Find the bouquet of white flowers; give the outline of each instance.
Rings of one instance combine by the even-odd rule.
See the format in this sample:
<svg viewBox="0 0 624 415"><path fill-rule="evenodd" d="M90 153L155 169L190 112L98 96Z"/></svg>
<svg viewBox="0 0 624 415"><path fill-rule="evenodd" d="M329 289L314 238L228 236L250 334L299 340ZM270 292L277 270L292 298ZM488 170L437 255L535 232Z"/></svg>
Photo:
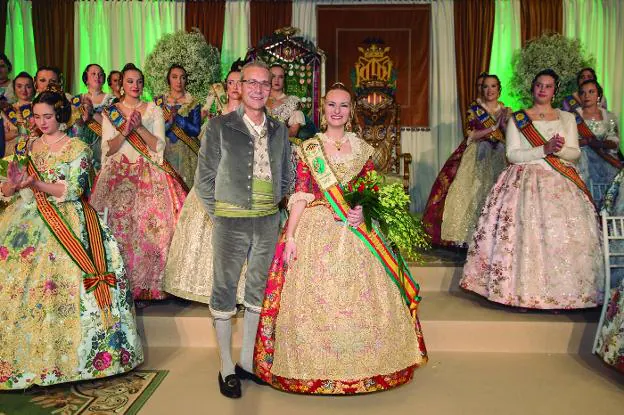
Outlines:
<svg viewBox="0 0 624 415"><path fill-rule="evenodd" d="M217 48L207 43L203 35L197 31L190 32L179 31L175 33L165 35L159 40L154 49L147 57L144 70L145 78L145 85L150 94L155 96L167 93L169 88L166 79L167 71L172 64L178 64L183 66L187 73L187 90L198 102L204 102L212 84L220 81L220 54Z"/></svg>

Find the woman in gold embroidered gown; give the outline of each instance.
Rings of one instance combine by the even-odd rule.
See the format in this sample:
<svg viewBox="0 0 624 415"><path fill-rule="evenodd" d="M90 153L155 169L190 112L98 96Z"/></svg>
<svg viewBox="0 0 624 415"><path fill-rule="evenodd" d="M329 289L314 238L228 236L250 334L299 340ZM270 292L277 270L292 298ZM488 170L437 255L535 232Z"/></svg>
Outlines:
<svg viewBox="0 0 624 415"><path fill-rule="evenodd" d="M466 127L467 146L456 174L455 178L449 188L442 217L441 232L441 240L448 241L457 246L467 246L471 239L486 198L499 175L506 166L504 135L505 124L509 117L510 113L503 103L498 101L501 89L500 81L496 75L488 74L483 80L481 97L471 104L467 112Z"/></svg>
<svg viewBox="0 0 624 415"><path fill-rule="evenodd" d="M110 376L131 370L143 361L143 353L135 322L134 308L124 266L118 246L109 229L100 223L95 226L101 236L109 285L104 285L110 296L110 306L102 308L95 291L86 290L87 276L69 253L76 251L65 247L57 235L52 233L48 216L42 213L40 204L62 220L79 244L93 252L87 235L85 209L81 198L86 185L91 154L88 146L78 139L71 139L58 129L60 122L67 122L71 104L58 92L47 91L40 94L34 101L35 120L43 135L29 144L29 155L38 174L13 176L0 184L0 198L10 203L0 215L0 350L0 389L21 389L36 385L46 385ZM36 199L33 190L44 200ZM97 214L90 212L97 222Z"/></svg>
<svg viewBox="0 0 624 415"><path fill-rule="evenodd" d="M289 201L290 218L277 247L269 275L256 343L255 355L256 373L273 387L290 392L314 394L354 394L384 390L409 382L415 369L426 362L426 353L418 319L412 317L399 289L388 275L382 264L350 227L357 227L363 220L361 206L350 209L345 223L338 219L311 173L311 166L305 163L303 154L299 154L296 189ZM304 143L317 143L326 155L326 161L318 161L317 165L328 163L342 186L374 169L370 157L374 150L356 135L344 129L350 118L353 103L350 92L341 84L336 84L328 90L324 105L327 130Z"/></svg>
<svg viewBox="0 0 624 415"><path fill-rule="evenodd" d="M172 241L167 260L164 281L164 290L176 296L206 304L210 304L210 297L212 292L213 272L212 237L213 225L202 203L193 189L191 189L185 201ZM234 110L241 104L241 74L238 67L230 71L226 78L227 104L222 112L222 116ZM243 269L237 295L239 305L243 303L245 280L245 269Z"/></svg>

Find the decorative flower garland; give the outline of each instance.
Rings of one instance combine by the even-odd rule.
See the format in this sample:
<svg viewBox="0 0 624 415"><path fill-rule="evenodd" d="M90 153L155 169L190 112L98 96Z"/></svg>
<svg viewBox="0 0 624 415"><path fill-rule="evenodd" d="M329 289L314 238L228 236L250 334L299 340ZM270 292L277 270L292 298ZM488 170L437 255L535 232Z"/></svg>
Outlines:
<svg viewBox="0 0 624 415"><path fill-rule="evenodd" d="M563 98L571 94L577 90L576 76L578 71L585 67L591 67L595 64L592 56L586 54L579 40L568 38L559 34L546 34L530 41L521 49L515 52L511 62L514 70L510 86L512 96L520 102L523 107L528 107L532 105L531 82L536 73L544 69L551 68L560 76L560 87L553 106L559 107Z"/></svg>
<svg viewBox="0 0 624 415"><path fill-rule="evenodd" d="M146 89L154 96L166 94L169 89L166 78L169 67L174 63L182 65L188 74L187 85L187 90L198 102L204 102L212 84L220 81L220 54L217 48L207 43L203 35L198 30L190 33L179 31L174 33L165 35L159 40L154 49L147 57L144 70Z"/></svg>

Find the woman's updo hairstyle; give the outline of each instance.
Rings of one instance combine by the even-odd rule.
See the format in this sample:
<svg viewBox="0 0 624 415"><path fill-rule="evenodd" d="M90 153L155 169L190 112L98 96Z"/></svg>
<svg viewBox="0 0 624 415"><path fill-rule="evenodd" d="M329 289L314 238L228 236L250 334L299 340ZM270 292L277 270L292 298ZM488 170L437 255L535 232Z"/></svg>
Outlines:
<svg viewBox="0 0 624 415"><path fill-rule="evenodd" d="M540 71L536 74L531 83L531 90L530 92L532 96L533 92L533 91L539 77L544 76L549 76L553 78L555 83L554 96L556 96L559 90L560 86L560 78L558 74L552 69L548 68Z"/></svg>
<svg viewBox="0 0 624 415"><path fill-rule="evenodd" d="M595 86L597 90L599 99L603 99L603 89L596 79L589 79L584 81L579 85L578 90L578 91L580 95L583 86L591 84Z"/></svg>
<svg viewBox="0 0 624 415"><path fill-rule="evenodd" d="M0 53L0 60L2 60L5 64L7 67L7 72L10 73L12 72L13 66L11 62L5 53Z"/></svg>
<svg viewBox="0 0 624 415"><path fill-rule="evenodd" d="M18 74L15 77L12 81L13 88L15 89L16 84L16 80L20 79L21 78L28 79L30 80L33 87L34 87L34 81L32 77L28 72L24 71L23 71Z"/></svg>
<svg viewBox="0 0 624 415"><path fill-rule="evenodd" d="M101 71L104 77L104 81L106 81L106 73L101 65L100 65L96 63L91 63L87 65L82 74L82 78L81 78L84 85L87 85L88 77L88 73L89 69L93 66L97 66Z"/></svg>
<svg viewBox="0 0 624 415"><path fill-rule="evenodd" d="M484 83L487 78L495 79L497 81L499 89L499 95L502 91L502 85L500 80L498 76L494 74L485 74L485 76L483 78Z"/></svg>
<svg viewBox="0 0 624 415"><path fill-rule="evenodd" d="M122 81L125 76L125 74L129 71L137 71L140 75L142 80L143 78L144 80L144 76L142 71L132 63L129 63L125 64L121 71L122 77Z"/></svg>
<svg viewBox="0 0 624 415"><path fill-rule="evenodd" d="M58 123L66 123L70 120L71 114L71 105L59 85L55 83L50 83L45 91L36 96L32 103L33 107L37 104L42 103L48 104L54 108L55 116Z"/></svg>
<svg viewBox="0 0 624 415"><path fill-rule="evenodd" d="M577 84L580 88L581 78L584 72L589 71L592 75L592 79L597 81L598 79L596 73L594 69L590 67L587 67L583 68L578 72L576 78Z"/></svg>
<svg viewBox="0 0 624 415"><path fill-rule="evenodd" d="M352 131L352 126L356 125L355 118L355 97L351 90L346 87L342 82L334 82L326 91L325 96L321 99L320 112L320 116L321 120L320 125L320 130L324 133L327 129L327 123L326 116L324 110L326 98L331 91L338 90L344 91L348 93L350 97L350 114L349 119L345 127L347 131Z"/></svg>

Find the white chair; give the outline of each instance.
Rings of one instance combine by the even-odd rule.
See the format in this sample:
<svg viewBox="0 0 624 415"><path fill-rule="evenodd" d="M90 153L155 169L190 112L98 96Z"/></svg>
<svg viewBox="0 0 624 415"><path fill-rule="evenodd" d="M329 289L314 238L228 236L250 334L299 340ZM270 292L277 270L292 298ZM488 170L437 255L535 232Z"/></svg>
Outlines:
<svg viewBox="0 0 624 415"><path fill-rule="evenodd" d="M600 205L604 196L609 188L610 183L596 183L589 179L589 188L593 198L596 204Z"/></svg>
<svg viewBox="0 0 624 415"><path fill-rule="evenodd" d="M603 306L593 347L592 352L596 353L598 339L602 325L603 325L610 297L612 277L611 274L612 269L624 268L624 216L608 216L606 212L602 210L601 215L602 223L603 243L605 270L605 297ZM622 241L621 244L615 244L611 242ZM617 261L618 258L623 258L619 261Z"/></svg>

